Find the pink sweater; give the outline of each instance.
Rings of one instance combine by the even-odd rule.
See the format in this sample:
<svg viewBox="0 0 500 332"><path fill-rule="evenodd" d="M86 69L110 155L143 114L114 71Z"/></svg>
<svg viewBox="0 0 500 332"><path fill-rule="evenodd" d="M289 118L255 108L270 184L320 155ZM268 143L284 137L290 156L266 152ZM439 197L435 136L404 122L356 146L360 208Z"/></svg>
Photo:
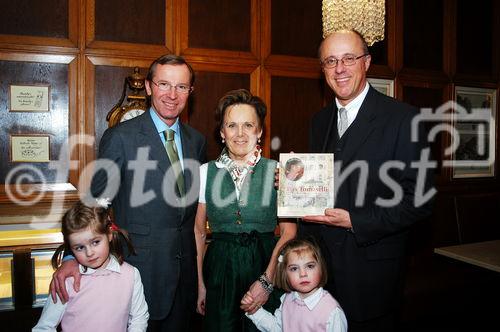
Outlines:
<svg viewBox="0 0 500 332"><path fill-rule="evenodd" d="M327 291L323 290L322 298L312 311L308 308L302 300L296 299L295 300L293 294L286 294L282 308L282 313L283 331L290 331L313 332L326 331L326 324L333 310L339 306L337 302Z"/></svg>
<svg viewBox="0 0 500 332"><path fill-rule="evenodd" d="M109 270L104 269L98 270L94 273L89 275L83 275L81 281L80 290L77 294L73 288L73 278L67 278L66 285L69 295L69 300L61 324L63 331L88 331L97 332L101 331L111 332L118 331L122 332L127 330L128 318L131 305L134 282L134 268L125 262L120 267L121 273L117 273Z"/></svg>

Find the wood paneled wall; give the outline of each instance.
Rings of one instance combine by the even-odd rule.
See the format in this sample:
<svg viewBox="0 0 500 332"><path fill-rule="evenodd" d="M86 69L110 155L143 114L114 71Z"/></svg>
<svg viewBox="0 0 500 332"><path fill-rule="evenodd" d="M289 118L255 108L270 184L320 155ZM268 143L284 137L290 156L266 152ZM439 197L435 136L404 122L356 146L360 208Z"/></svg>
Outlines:
<svg viewBox="0 0 500 332"><path fill-rule="evenodd" d="M218 99L228 90L243 87L262 97L269 107L264 144L265 154L276 158L279 152L307 151L308 128L311 115L333 98L323 80L316 56L322 33L321 22L321 1L259 0L105 0L44 0L20 0L3 5L0 14L0 136L2 156L6 154L9 134L34 132L51 134L54 154L70 136L86 134L96 138L91 146L79 145L71 151L71 157L78 162L67 170L63 183L70 186L74 194L84 167L95 158L96 146L107 125L104 117L120 97L123 80L137 65L144 74L152 60L165 53L174 53L184 56L194 67L197 77L195 89L182 119L204 133L209 139L208 158L215 158L221 149L217 141L213 114ZM483 0L480 5L466 0L386 0L386 39L370 48L373 59L368 76L395 80L395 97L421 107L436 107L453 98L454 85L499 88L499 62L500 6L495 0ZM16 114L8 111L7 88L13 83L42 83L51 85L51 114ZM499 193L499 178L452 180L450 169L437 169L436 176L441 194L453 200L457 194ZM441 134L433 146L433 155L440 161L449 138ZM2 157L0 175L2 182L14 165ZM0 209L10 203L3 190L0 194ZM273 137L279 138L280 148L272 151L270 143Z"/></svg>

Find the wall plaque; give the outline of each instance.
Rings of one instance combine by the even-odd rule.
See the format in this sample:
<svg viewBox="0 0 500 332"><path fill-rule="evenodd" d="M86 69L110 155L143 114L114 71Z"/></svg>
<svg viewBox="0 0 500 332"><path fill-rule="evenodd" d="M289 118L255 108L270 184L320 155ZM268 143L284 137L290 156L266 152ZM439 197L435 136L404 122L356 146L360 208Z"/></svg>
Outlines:
<svg viewBox="0 0 500 332"><path fill-rule="evenodd" d="M10 137L11 149L11 162L50 162L50 139L49 135L13 135Z"/></svg>
<svg viewBox="0 0 500 332"><path fill-rule="evenodd" d="M49 112L49 85L10 85L10 111L25 112Z"/></svg>
<svg viewBox="0 0 500 332"><path fill-rule="evenodd" d="M453 155L453 178L494 177L495 173L496 136L496 114L497 106L496 102L497 90L493 89L459 86L455 86L455 96L456 108L453 114L453 124L458 134L452 136L452 146L456 146Z"/></svg>
<svg viewBox="0 0 500 332"><path fill-rule="evenodd" d="M394 97L394 80L384 79L372 78L368 78L367 80L373 88L382 93L388 96L393 97Z"/></svg>

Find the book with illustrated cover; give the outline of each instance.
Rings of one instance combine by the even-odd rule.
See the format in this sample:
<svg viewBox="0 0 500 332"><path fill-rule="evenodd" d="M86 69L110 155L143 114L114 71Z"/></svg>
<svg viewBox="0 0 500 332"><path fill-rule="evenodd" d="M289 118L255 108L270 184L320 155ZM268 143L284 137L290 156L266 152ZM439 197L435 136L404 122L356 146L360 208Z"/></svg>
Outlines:
<svg viewBox="0 0 500 332"><path fill-rule="evenodd" d="M280 166L279 175L278 202L278 217L290 217L297 218L309 215L324 215L325 208L333 208L334 204L334 156L330 153L281 153L279 159Z"/></svg>

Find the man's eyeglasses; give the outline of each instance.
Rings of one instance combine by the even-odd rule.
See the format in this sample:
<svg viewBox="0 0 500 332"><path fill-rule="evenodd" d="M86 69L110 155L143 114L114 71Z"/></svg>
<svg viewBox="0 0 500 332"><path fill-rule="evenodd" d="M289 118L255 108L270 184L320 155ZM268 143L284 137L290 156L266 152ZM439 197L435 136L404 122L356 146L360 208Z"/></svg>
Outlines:
<svg viewBox="0 0 500 332"><path fill-rule="evenodd" d="M175 88L175 91L180 94L187 94L191 92L192 88L191 86L184 84L182 84L174 85L168 82L161 82L163 81L158 82L150 81L157 86L159 90L164 91L171 91L172 88Z"/></svg>
<svg viewBox="0 0 500 332"><path fill-rule="evenodd" d="M359 56L351 55L347 55L343 57L340 59L338 59L332 56L330 56L321 61L321 65L325 68L335 68L340 60L344 66L351 66L355 64L357 60L370 54L363 54Z"/></svg>

